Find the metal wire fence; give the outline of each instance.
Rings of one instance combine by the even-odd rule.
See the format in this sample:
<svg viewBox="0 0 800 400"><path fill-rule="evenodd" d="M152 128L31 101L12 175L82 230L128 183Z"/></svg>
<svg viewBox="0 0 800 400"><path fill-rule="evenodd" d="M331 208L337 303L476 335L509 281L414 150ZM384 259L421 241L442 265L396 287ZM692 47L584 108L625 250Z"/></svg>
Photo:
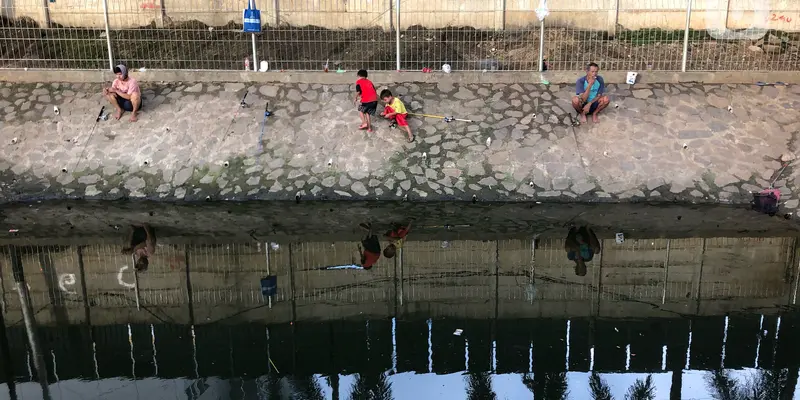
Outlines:
<svg viewBox="0 0 800 400"><path fill-rule="evenodd" d="M629 239L620 244L609 238L603 241L602 252L594 256L583 276L576 275L575 263L567 259L562 239L482 241L407 241L396 259L383 259L370 271L335 268L358 262L355 242L271 243L239 243L191 246L160 244L146 273L134 274L131 255L120 254L120 247L106 244L85 246L29 246L17 248L29 293L30 305L41 324L82 321L87 312L95 323L144 322L186 321L186 311L192 308L198 322L226 320L260 308L266 314L248 314L248 318L289 318L289 304L299 310L290 316L299 320L367 314L378 315L391 314L395 305L413 310L423 307L446 316L485 317L495 315L497 308L509 315L528 309L527 303L540 305L542 315L564 312L589 315L600 301L630 301L654 304L695 300L774 299L790 297L792 288L794 238L717 238L709 239ZM10 247L0 248L0 297L3 312L12 325L20 323L23 304L18 293ZM267 299L261 292L261 278L276 274L280 286L276 296ZM133 314L140 307L149 311ZM757 261L758 269L748 268Z"/></svg>
<svg viewBox="0 0 800 400"><path fill-rule="evenodd" d="M580 70L589 62L597 62L604 70L718 71L739 70L766 71L800 71L800 6L790 2L756 2L744 0L556 0L545 14L538 9L538 0L488 0L484 1L442 0L265 0L257 4L261 10L262 33L252 34L242 32L242 9L246 7L247 0L208 2L196 0L94 0L77 3L66 0L35 2L8 0L0 10L0 68L100 69L121 62L136 69L275 70L345 71L363 68L373 70L438 70L448 63L453 71L533 70Z"/></svg>

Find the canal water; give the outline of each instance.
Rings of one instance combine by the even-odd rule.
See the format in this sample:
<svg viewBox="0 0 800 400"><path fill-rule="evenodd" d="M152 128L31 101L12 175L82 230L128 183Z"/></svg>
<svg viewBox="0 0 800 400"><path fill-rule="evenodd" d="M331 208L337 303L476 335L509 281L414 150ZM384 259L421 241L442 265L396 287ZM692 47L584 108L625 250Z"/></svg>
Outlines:
<svg viewBox="0 0 800 400"><path fill-rule="evenodd" d="M0 223L0 290L3 321L0 339L0 399L43 399L42 379L51 399L633 399L793 398L798 386L800 317L795 311L798 294L798 243L794 221L779 217L771 218L737 207L617 205L458 204L428 203L207 204L188 206L141 203L73 203L15 205L4 208ZM371 271L339 267L355 264L360 233L358 222L371 221L379 234L396 222L412 222L411 234L393 259L382 257ZM593 226L603 248L588 265L587 275L577 275L563 248L570 224ZM134 273L130 257L120 253L131 223L149 222L157 231L158 243L147 272ZM261 281L269 276L277 282L276 292L264 295ZM26 308L33 319L25 323Z"/></svg>
<svg viewBox="0 0 800 400"><path fill-rule="evenodd" d="M612 320L608 319L522 319L492 320L447 318L343 320L269 325L256 323L229 325L122 324L98 327L74 326L39 328L53 399L403 399L426 398L463 399L592 399L593 379L605 384L613 398L623 399L637 381L652 388L653 398L711 399L726 391L763 392L765 397L726 397L731 398L792 398L798 382L797 315L775 315L757 314L683 319ZM40 399L42 395L25 341L24 328L8 329L12 360L1 372L14 375L17 399ZM1 387L6 399L8 385Z"/></svg>

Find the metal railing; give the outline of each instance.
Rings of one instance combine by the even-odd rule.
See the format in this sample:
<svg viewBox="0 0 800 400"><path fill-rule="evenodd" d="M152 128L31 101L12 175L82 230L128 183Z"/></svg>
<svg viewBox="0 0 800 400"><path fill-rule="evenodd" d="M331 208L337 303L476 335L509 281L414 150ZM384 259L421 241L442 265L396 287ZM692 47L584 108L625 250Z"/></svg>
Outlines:
<svg viewBox="0 0 800 400"><path fill-rule="evenodd" d="M205 2L197 0L94 0L77 3L70 0L46 0L42 2L10 0L0 8L0 68L102 69L121 62L132 68L228 70L260 69L265 60L270 71L291 70L322 71L327 64L330 70L402 70L441 69L447 63L456 71L509 70L522 71L582 69L588 62L596 62L605 70L716 71L800 71L800 6L781 6L795 9L768 9L771 3L736 0L640 0L555 0L545 15L538 11L540 0L260 0L262 32L254 35L242 32L242 11L248 0Z"/></svg>

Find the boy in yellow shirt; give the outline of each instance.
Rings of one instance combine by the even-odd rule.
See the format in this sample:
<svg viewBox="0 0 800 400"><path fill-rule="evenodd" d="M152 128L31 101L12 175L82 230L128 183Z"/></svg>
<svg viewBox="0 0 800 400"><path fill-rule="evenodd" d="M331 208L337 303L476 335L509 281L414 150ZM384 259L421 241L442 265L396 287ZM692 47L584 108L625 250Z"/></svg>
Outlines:
<svg viewBox="0 0 800 400"><path fill-rule="evenodd" d="M393 96L392 91L385 89L381 92L380 97L385 104L385 108L381 115L390 120L393 121L392 126L399 126L405 129L408 135L408 142L410 143L415 141L416 136L412 134L406 118L408 114L404 104L399 98Z"/></svg>

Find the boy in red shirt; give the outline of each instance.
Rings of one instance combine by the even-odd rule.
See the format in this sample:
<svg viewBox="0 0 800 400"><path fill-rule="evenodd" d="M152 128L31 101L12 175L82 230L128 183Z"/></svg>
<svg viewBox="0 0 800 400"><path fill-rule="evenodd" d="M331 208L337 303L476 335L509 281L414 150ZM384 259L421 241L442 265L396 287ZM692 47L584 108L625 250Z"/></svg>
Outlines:
<svg viewBox="0 0 800 400"><path fill-rule="evenodd" d="M386 89L381 92L380 97L386 105L384 111L380 114L393 122L393 128L395 125L402 127L407 133L409 143L414 142L415 138L411 131L406 119L408 114L404 104L399 98L393 96L392 92Z"/></svg>
<svg viewBox="0 0 800 400"><path fill-rule="evenodd" d="M359 252L361 257L361 261L360 265L366 270L370 270L379 259L381 254L380 242L376 235L373 234L371 224L367 223L363 223L359 226L368 232L367 233L358 247Z"/></svg>
<svg viewBox="0 0 800 400"><path fill-rule="evenodd" d="M356 93L353 104L358 105L358 109L362 123L359 127L359 129L365 129L369 132L372 132L370 116L375 114L377 107L378 98L376 90L372 82L367 79L368 74L366 70L359 70L357 74L358 78L356 82Z"/></svg>

